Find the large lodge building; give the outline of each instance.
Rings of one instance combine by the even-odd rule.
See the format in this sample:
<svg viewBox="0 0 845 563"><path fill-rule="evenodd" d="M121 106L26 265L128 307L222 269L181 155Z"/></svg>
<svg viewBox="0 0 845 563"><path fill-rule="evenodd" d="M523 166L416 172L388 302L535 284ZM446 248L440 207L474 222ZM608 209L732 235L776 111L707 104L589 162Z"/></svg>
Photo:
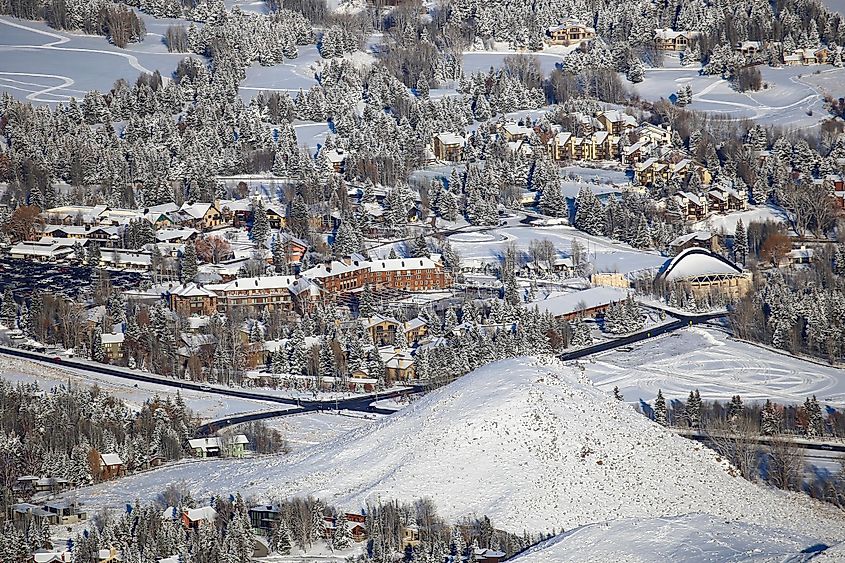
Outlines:
<svg viewBox="0 0 845 563"><path fill-rule="evenodd" d="M171 309L183 315L208 315L216 310L225 311L233 307L247 307L277 309L292 311L298 307L305 308L319 300L329 300L341 295L364 288L368 283L373 290L392 289L414 292L437 290L451 287L453 280L451 273L446 271L438 254L431 257L372 260L348 258L318 265L295 276L272 276L241 278L225 283L207 285L202 287L192 283L174 288L168 293Z"/></svg>

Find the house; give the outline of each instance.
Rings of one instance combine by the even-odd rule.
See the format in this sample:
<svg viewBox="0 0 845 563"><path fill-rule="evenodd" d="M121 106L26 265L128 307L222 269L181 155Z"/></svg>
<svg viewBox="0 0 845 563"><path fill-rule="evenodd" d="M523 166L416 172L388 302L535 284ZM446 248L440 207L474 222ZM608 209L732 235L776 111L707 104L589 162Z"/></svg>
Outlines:
<svg viewBox="0 0 845 563"><path fill-rule="evenodd" d="M189 241L195 239L199 231L192 228L164 228L157 230L155 234L157 242L166 243L184 243Z"/></svg>
<svg viewBox="0 0 845 563"><path fill-rule="evenodd" d="M735 47L735 51L746 57L752 57L762 52L763 48L763 43L760 41L751 41L747 40L736 44Z"/></svg>
<svg viewBox="0 0 845 563"><path fill-rule="evenodd" d="M476 548L474 551L474 559L475 563L500 563L505 560L506 554L503 552L487 548Z"/></svg>
<svg viewBox="0 0 845 563"><path fill-rule="evenodd" d="M695 36L695 32L681 31L676 31L670 28L655 29L655 45L658 50L675 51L684 51L692 38Z"/></svg>
<svg viewBox="0 0 845 563"><path fill-rule="evenodd" d="M746 209L747 204L747 196L744 191L739 192L730 187L723 184L713 185L707 193L708 201L708 206L710 211L722 214Z"/></svg>
<svg viewBox="0 0 845 563"><path fill-rule="evenodd" d="M9 251L12 258L39 261L43 262L48 261L53 262L70 258L74 253L73 248L50 240L50 242L19 242L13 245Z"/></svg>
<svg viewBox="0 0 845 563"><path fill-rule="evenodd" d="M388 381L406 381L414 378L415 374L414 359L410 351L396 348L392 346L388 346L379 350L380 355L384 364Z"/></svg>
<svg viewBox="0 0 845 563"><path fill-rule="evenodd" d="M348 153L342 149L337 148L326 151L326 159L333 172L341 173L345 171L345 166Z"/></svg>
<svg viewBox="0 0 845 563"><path fill-rule="evenodd" d="M652 144L660 146L672 146L672 129L668 126L658 126L648 123L644 123L635 129L634 132L640 142L645 141Z"/></svg>
<svg viewBox="0 0 845 563"><path fill-rule="evenodd" d="M392 346L396 339L396 335L400 327L401 323L395 319L389 317L375 316L363 320L366 330L369 332L370 338L377 347L386 346Z"/></svg>
<svg viewBox="0 0 845 563"><path fill-rule="evenodd" d="M125 270L148 271L152 269L152 253L148 251L140 251L111 249L101 252L100 263L103 267Z"/></svg>
<svg viewBox="0 0 845 563"><path fill-rule="evenodd" d="M800 49L796 49L789 53L785 52L783 56L784 64L788 66L807 65L811 65L820 64L826 61L829 54L827 50L816 50L808 48L802 48Z"/></svg>
<svg viewBox="0 0 845 563"><path fill-rule="evenodd" d="M547 143L549 152L553 160L557 161L568 160L572 158L574 153L573 146L573 134L570 132L561 131L549 139Z"/></svg>
<svg viewBox="0 0 845 563"><path fill-rule="evenodd" d="M222 223L222 215L220 211L214 203L189 203L185 202L176 213L176 217L182 225L203 231L207 231L219 227Z"/></svg>
<svg viewBox="0 0 845 563"><path fill-rule="evenodd" d="M31 561L34 563L71 563L73 560L72 552L67 550L62 550L60 551L37 551L33 553Z"/></svg>
<svg viewBox="0 0 845 563"><path fill-rule="evenodd" d="M54 515L56 523L63 525L71 524L86 520L88 514L81 509L77 503L66 500L57 500L46 503L43 507L43 510Z"/></svg>
<svg viewBox="0 0 845 563"><path fill-rule="evenodd" d="M37 522L45 521L51 525L59 524L60 516L57 511L51 511L33 504L22 502L11 505L11 518L13 522L18 523L19 528L26 529L31 521L35 520Z"/></svg>
<svg viewBox="0 0 845 563"><path fill-rule="evenodd" d="M217 294L193 282L187 284L183 284L168 291L168 298L171 310L183 316L202 315L212 315L217 309Z"/></svg>
<svg viewBox="0 0 845 563"><path fill-rule="evenodd" d="M533 133L533 129L529 127L518 124L514 122L507 122L499 126L507 142L523 141L527 139Z"/></svg>
<svg viewBox="0 0 845 563"><path fill-rule="evenodd" d="M573 18L570 18L562 21L557 25L549 27L546 32L547 40L550 45L558 45L569 46L579 44L583 41L589 41L595 39L596 35L596 30L588 26Z"/></svg>
<svg viewBox="0 0 845 563"><path fill-rule="evenodd" d="M627 289L615 287L595 287L579 291L563 293L559 292L550 293L546 298L528 304L529 308L537 307L541 313L549 313L556 318L566 320L588 317L601 317L611 304L626 300L630 294Z"/></svg>
<svg viewBox="0 0 845 563"><path fill-rule="evenodd" d="M325 293L331 295L338 295L362 288L368 282L369 268L369 262L356 257L341 260L333 260L313 267L303 272L302 276L318 284Z"/></svg>
<svg viewBox="0 0 845 563"><path fill-rule="evenodd" d="M814 251L812 248L808 248L804 245L802 245L798 248L792 249L787 256L790 264L795 265L807 264L811 263L814 255Z"/></svg>
<svg viewBox="0 0 845 563"><path fill-rule="evenodd" d="M652 185L659 180L668 181L671 176L672 170L668 164L656 158L653 157L641 162L634 164L633 168L635 176L639 184L646 186Z"/></svg>
<svg viewBox="0 0 845 563"><path fill-rule="evenodd" d="M289 233L283 232L278 235L274 243L283 245L284 254L287 260L288 264L299 264L308 249L307 242L295 237Z"/></svg>
<svg viewBox="0 0 845 563"><path fill-rule="evenodd" d="M197 529L202 526L211 524L215 521L217 514L216 510L210 506L206 506L204 507L183 511L181 518L183 525L186 529Z"/></svg>
<svg viewBox="0 0 845 563"><path fill-rule="evenodd" d="M464 147L466 146L466 139L462 136L457 134L446 132L442 132L434 136L433 143L433 150L435 157L439 160L455 162L462 160Z"/></svg>
<svg viewBox="0 0 845 563"><path fill-rule="evenodd" d="M188 439L189 447L194 450L195 456L201 458L226 456L231 457L242 458L246 452L246 447L250 442L244 434L236 434L229 436L218 436L203 438Z"/></svg>
<svg viewBox="0 0 845 563"><path fill-rule="evenodd" d="M109 363L121 363L124 357L124 342L125 338L124 333L120 332L115 333L103 333L101 336L102 347L106 358Z"/></svg>
<svg viewBox="0 0 845 563"><path fill-rule="evenodd" d="M281 518L281 511L272 505L260 505L251 507L248 511L251 526L253 530L267 532L272 531L277 523Z"/></svg>
<svg viewBox="0 0 845 563"><path fill-rule="evenodd" d="M415 524L411 524L402 527L401 547L403 551L408 547L415 547L420 544L419 529Z"/></svg>
<svg viewBox="0 0 845 563"><path fill-rule="evenodd" d="M638 124L637 120L633 116L618 110L609 110L600 112L597 116L597 119L602 128L610 134L616 142L620 136L634 130Z"/></svg>
<svg viewBox="0 0 845 563"><path fill-rule="evenodd" d="M707 199L700 195L685 191L681 191L673 196L675 200L680 208L685 219L695 221L702 220L706 215L708 211L707 203Z"/></svg>
<svg viewBox="0 0 845 563"><path fill-rule="evenodd" d="M99 463L99 477L103 481L122 476L126 473L123 462L119 455L115 453L101 453Z"/></svg>
<svg viewBox="0 0 845 563"><path fill-rule="evenodd" d="M719 248L718 236L705 229L700 231L696 231L682 235L676 238L669 243L670 252L675 256L684 250L695 247L707 249L714 252Z"/></svg>
<svg viewBox="0 0 845 563"><path fill-rule="evenodd" d="M357 543L367 540L366 526L365 528L366 518L363 514L350 513L346 513L345 517L349 525L350 534L353 540Z"/></svg>

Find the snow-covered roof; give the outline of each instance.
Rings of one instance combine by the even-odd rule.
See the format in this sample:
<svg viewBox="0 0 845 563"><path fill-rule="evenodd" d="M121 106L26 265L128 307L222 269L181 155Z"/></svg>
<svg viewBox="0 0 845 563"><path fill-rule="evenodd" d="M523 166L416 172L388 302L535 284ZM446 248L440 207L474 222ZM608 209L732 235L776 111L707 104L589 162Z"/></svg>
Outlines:
<svg viewBox="0 0 845 563"><path fill-rule="evenodd" d="M462 147L466 145L466 140L463 136L456 134L448 132L441 132L436 135L437 139L444 145L452 146L457 145Z"/></svg>
<svg viewBox="0 0 845 563"><path fill-rule="evenodd" d="M191 204L185 203L179 210L180 213L187 215L195 219L202 219L205 215L213 205L212 203L195 203Z"/></svg>
<svg viewBox="0 0 845 563"><path fill-rule="evenodd" d="M195 283L192 282L187 284L183 284L174 288L169 291L170 294L180 297L210 297L215 295L215 293ZM229 285L227 284L217 284L220 285Z"/></svg>
<svg viewBox="0 0 845 563"><path fill-rule="evenodd" d="M122 465L123 462L119 455L115 453L102 453L101 458L104 465L109 466L118 465Z"/></svg>
<svg viewBox="0 0 845 563"><path fill-rule="evenodd" d="M434 269L437 265L433 257L437 255L433 255L432 259L428 257L414 258L403 258L376 260L368 263L372 272L379 272L405 270Z"/></svg>
<svg viewBox="0 0 845 563"><path fill-rule="evenodd" d="M345 150L341 149L333 149L326 151L326 158L330 164L339 164L343 162L347 158L348 154Z"/></svg>
<svg viewBox="0 0 845 563"><path fill-rule="evenodd" d="M550 294L547 298L527 304L531 308L536 305L541 313L549 312L556 317L569 315L584 310L594 309L624 300L628 297L629 291L623 288L611 287L596 287L575 292Z"/></svg>
<svg viewBox="0 0 845 563"><path fill-rule="evenodd" d="M175 240L184 240L196 235L199 231L192 228L176 228L174 229L162 229L156 232L156 239L161 242L167 242Z"/></svg>
<svg viewBox="0 0 845 563"><path fill-rule="evenodd" d="M511 122L504 124L503 129L511 136L517 136L521 135L526 136L532 133L534 131L529 127L528 127Z"/></svg>
<svg viewBox="0 0 845 563"><path fill-rule="evenodd" d="M599 114L610 122L615 123L620 122L627 126L637 126L637 121L635 117L619 110L607 110Z"/></svg>
<svg viewBox="0 0 845 563"><path fill-rule="evenodd" d="M121 332L117 333L106 333L102 334L102 344L122 344L125 340L124 333Z"/></svg>
<svg viewBox="0 0 845 563"><path fill-rule="evenodd" d="M668 40L673 40L681 36L689 37L689 32L683 31L676 31L670 28L659 28L655 30L655 37L659 39Z"/></svg>
<svg viewBox="0 0 845 563"><path fill-rule="evenodd" d="M199 508L187 510L185 513L188 519L193 522L201 520L212 521L216 518L217 514L216 510L213 507L207 506Z"/></svg>
<svg viewBox="0 0 845 563"><path fill-rule="evenodd" d="M347 264L341 261L334 260L327 264L320 264L302 272L302 276L311 279L319 279L356 271L369 267L369 262L362 262L355 260Z"/></svg>
<svg viewBox="0 0 845 563"><path fill-rule="evenodd" d="M9 249L12 255L28 256L51 257L69 254L73 252L72 248L62 244L51 243L47 244L43 244L39 242L18 242Z"/></svg>
<svg viewBox="0 0 845 563"><path fill-rule="evenodd" d="M293 276L276 275L271 276L239 278L232 281L220 284L210 284L204 287L206 290L216 293L224 293L230 291L255 290L275 290L287 288L297 279Z"/></svg>
<svg viewBox="0 0 845 563"><path fill-rule="evenodd" d="M712 232L705 230L696 231L682 235L678 237L669 243L669 246L681 246L693 240L701 242L709 242L712 238Z"/></svg>
<svg viewBox="0 0 845 563"><path fill-rule="evenodd" d="M721 256L702 248L695 247L686 249L670 260L666 262L658 276L667 282L682 281L689 281L708 276L739 276L743 275L742 269Z"/></svg>

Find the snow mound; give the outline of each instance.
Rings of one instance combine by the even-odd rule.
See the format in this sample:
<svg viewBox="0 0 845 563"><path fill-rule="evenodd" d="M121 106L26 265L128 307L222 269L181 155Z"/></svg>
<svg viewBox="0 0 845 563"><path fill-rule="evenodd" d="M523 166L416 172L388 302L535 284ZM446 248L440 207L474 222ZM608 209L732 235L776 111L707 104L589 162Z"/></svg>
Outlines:
<svg viewBox="0 0 845 563"><path fill-rule="evenodd" d="M539 563L573 561L584 562L634 562L671 561L675 563L690 563L704 561L746 561L763 562L806 561L821 552L827 554L827 545L809 536L743 523L728 523L713 516L702 514L692 514L687 516L647 519L629 519L589 525L558 536L540 544L514 559L518 563Z"/></svg>
<svg viewBox="0 0 845 563"><path fill-rule="evenodd" d="M778 493L747 482L711 450L669 432L597 388L561 362L521 358L492 363L425 397L402 411L303 454L300 459L267 471L270 495L314 494L353 510L377 499L432 498L444 516L453 521L468 514L487 515L500 527L510 530L568 530L585 524L624 518L678 515L701 511L723 518L809 531L816 527L829 533L833 527L822 523L822 506L802 496Z"/></svg>
<svg viewBox="0 0 845 563"><path fill-rule="evenodd" d="M746 482L712 450L673 434L592 385L571 366L552 359L518 358L489 364L430 394L401 411L319 445L284 456L173 465L80 491L80 499L92 506L122 506L126 498L152 498L170 482L184 480L196 497L240 491L248 498L267 500L296 495L314 495L345 509L356 510L373 501L432 499L442 515L452 522L471 514L489 516L498 528L513 531L566 531L591 523L630 518L668 517L702 512L726 521L738 521L808 534L831 543L845 536L842 514L802 495L781 493Z"/></svg>

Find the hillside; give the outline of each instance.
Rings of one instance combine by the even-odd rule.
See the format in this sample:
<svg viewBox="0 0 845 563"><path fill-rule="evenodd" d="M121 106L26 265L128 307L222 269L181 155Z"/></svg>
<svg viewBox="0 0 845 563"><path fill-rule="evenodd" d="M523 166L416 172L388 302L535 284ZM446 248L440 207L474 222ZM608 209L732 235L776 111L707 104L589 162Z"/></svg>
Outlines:
<svg viewBox="0 0 845 563"><path fill-rule="evenodd" d="M454 520L471 513L488 515L500 527L510 530L569 530L585 524L632 517L644 518L703 512L725 519L801 531L827 541L837 539L843 527L824 520L836 512L801 496L788 497L742 480L712 451L670 433L598 389L577 374L571 366L522 358L490 364L431 394L403 411L319 446L284 457L243 461L221 460L203 464L203 472L196 471L197 464L167 468L88 489L80 497L94 504L117 506L127 497L151 498L172 481L185 480L199 495L240 490L259 499L299 494L319 496L350 509L360 509L368 500L431 497L445 517Z"/></svg>
<svg viewBox="0 0 845 563"><path fill-rule="evenodd" d="M807 535L795 533L786 533L775 529L743 523L730 523L704 513L676 517L645 519L627 519L614 522L593 524L567 532L534 547L515 559L520 563L547 563L568 561L589 562L611 561L628 563L658 561L671 561L675 563L688 563L704 561L741 561L768 562L805 561L822 551L828 557L835 555L837 547L826 550L824 544Z"/></svg>

